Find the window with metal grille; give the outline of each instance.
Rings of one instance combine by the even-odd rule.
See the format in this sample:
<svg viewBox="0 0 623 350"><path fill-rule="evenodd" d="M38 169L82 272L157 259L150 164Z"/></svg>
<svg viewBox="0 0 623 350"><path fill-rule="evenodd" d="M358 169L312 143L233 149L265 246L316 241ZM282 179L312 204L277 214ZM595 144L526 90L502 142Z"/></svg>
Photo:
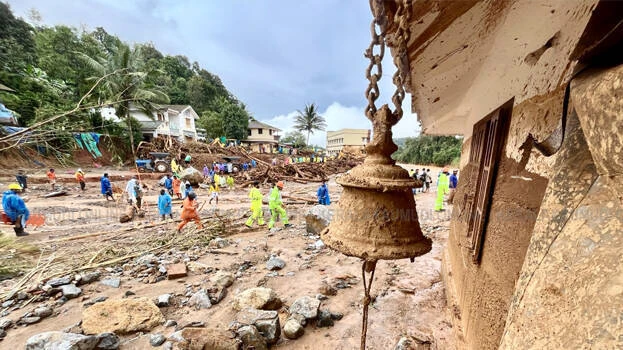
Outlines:
<svg viewBox="0 0 623 350"><path fill-rule="evenodd" d="M495 182L495 178L506 138L514 99L513 98L474 125L469 160L477 172L475 192L469 204L470 212L467 237L474 263L479 263L482 254L482 250Z"/></svg>

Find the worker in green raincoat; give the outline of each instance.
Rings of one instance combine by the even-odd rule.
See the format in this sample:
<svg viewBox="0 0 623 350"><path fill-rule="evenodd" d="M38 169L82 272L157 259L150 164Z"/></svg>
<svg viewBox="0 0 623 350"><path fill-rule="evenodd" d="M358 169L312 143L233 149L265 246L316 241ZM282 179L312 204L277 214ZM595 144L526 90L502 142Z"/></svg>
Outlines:
<svg viewBox="0 0 623 350"><path fill-rule="evenodd" d="M245 225L250 228L251 228L255 220L257 220L259 226L264 226L264 217L262 207L262 202L263 196L259 189L259 182L255 180L253 187L249 193L249 197L251 200L251 208L252 214L246 222Z"/></svg>
<svg viewBox="0 0 623 350"><path fill-rule="evenodd" d="M289 223L287 214L283 206L281 191L283 189L284 185L282 181L278 181L276 185L272 189L269 199L269 207L271 214L271 218L268 225L269 229L273 228L277 219L281 218L285 228L292 226Z"/></svg>
<svg viewBox="0 0 623 350"><path fill-rule="evenodd" d="M449 193L449 171L448 167L444 167L442 172L439 177L437 187L437 196L434 209L436 211L444 211L443 204L443 200L445 194Z"/></svg>

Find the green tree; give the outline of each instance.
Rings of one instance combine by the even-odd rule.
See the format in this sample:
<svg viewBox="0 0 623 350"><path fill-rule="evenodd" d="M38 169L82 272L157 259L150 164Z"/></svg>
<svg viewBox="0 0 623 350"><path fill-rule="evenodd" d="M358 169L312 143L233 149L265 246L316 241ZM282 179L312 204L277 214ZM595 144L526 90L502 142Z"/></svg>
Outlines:
<svg viewBox="0 0 623 350"><path fill-rule="evenodd" d="M414 138L406 138L404 142L394 154L393 157L398 161L415 164L432 164L442 166L456 163L460 157L462 142L462 138L450 136L437 136L421 135Z"/></svg>
<svg viewBox="0 0 623 350"><path fill-rule="evenodd" d="M100 101L107 101L115 107L116 115L124 121L129 130L129 140L132 154L135 155L133 127L136 127L131 119L130 108L135 107L150 117L155 109L154 103L167 103L169 100L167 94L156 88L145 88L145 82L152 74L159 74L157 70L147 71L138 70L142 62L140 46L132 48L123 43L118 42L117 48L110 53L99 57L90 57L86 55L80 55L98 75L88 79L94 81L102 77L106 77L97 90Z"/></svg>
<svg viewBox="0 0 623 350"><path fill-rule="evenodd" d="M285 143L290 143L295 147L302 147L306 146L306 139L302 132L298 131L293 131L291 132L286 132L284 136L280 140L280 142Z"/></svg>
<svg viewBox="0 0 623 350"><path fill-rule="evenodd" d="M199 125L206 130L208 137L215 138L222 136L229 138L241 140L247 137L248 124L250 116L243 104L236 100L232 101L224 97L220 96L213 103L213 110L204 111L199 121Z"/></svg>
<svg viewBox="0 0 623 350"><path fill-rule="evenodd" d="M206 130L207 137L213 139L218 138L225 135L223 125L223 118L218 112L214 111L204 111L200 117L198 121L198 125Z"/></svg>
<svg viewBox="0 0 623 350"><path fill-rule="evenodd" d="M309 136L317 130L325 130L326 126L327 126L325 118L318 114L317 106L313 103L305 106L304 111L298 111L298 114L295 118L295 123L294 128L302 132L305 131L307 132L307 137L306 144L309 144Z"/></svg>

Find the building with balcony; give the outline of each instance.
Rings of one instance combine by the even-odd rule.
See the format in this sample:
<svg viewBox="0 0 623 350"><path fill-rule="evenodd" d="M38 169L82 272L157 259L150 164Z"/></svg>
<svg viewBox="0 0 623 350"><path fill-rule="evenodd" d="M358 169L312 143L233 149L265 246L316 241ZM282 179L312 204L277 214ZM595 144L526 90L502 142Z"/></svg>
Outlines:
<svg viewBox="0 0 623 350"><path fill-rule="evenodd" d="M250 120L248 126L248 135L246 139L242 141L242 144L248 146L252 151L262 153L271 153L277 148L280 137L279 133L280 129L255 120Z"/></svg>
<svg viewBox="0 0 623 350"><path fill-rule="evenodd" d="M180 142L186 142L197 141L199 136L196 128L195 123L199 116L190 105L158 105L152 116L149 116L139 109L134 106L130 106L130 115L140 123L144 141L150 141L154 138L159 136L170 137ZM120 119L116 116L114 107L106 107L99 110L103 118L109 120L119 121Z"/></svg>
<svg viewBox="0 0 623 350"><path fill-rule="evenodd" d="M343 150L351 152L361 152L370 141L371 130L367 129L343 129L335 131L327 131L327 140L326 147L328 156L334 156L338 154Z"/></svg>

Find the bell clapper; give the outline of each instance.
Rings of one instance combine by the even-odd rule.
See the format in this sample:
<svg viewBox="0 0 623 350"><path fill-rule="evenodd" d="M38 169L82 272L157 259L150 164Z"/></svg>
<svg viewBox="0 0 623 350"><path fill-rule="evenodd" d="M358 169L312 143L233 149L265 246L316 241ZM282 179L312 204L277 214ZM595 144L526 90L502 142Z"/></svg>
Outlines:
<svg viewBox="0 0 623 350"><path fill-rule="evenodd" d="M361 344L360 349L365 350L366 345L366 341L368 318L368 313L369 305L371 302L371 297L370 293L375 271L377 260L364 260L362 266L362 278L364 289L363 312L362 325ZM366 273L371 274L369 279L366 283Z"/></svg>

